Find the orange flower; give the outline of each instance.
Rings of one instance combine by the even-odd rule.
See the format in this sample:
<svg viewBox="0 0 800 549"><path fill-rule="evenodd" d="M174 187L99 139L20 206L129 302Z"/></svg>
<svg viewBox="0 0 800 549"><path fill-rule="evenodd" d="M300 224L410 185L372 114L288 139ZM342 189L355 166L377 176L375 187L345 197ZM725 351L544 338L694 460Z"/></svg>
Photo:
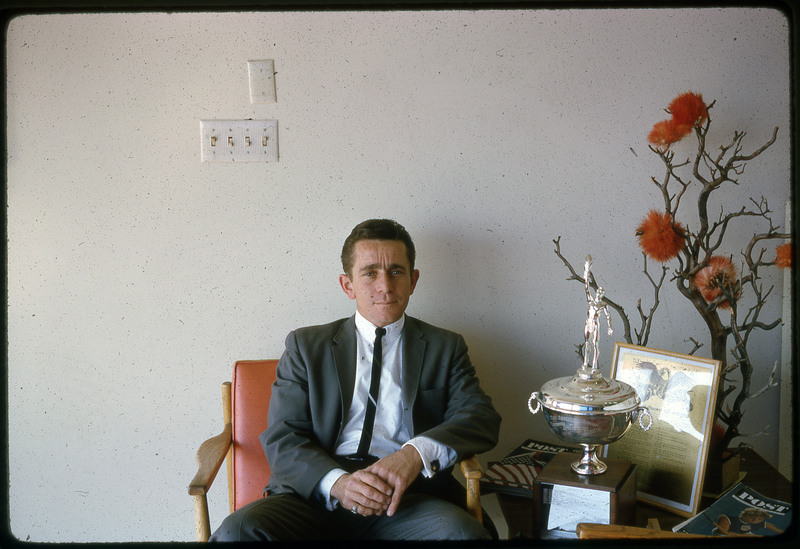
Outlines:
<svg viewBox="0 0 800 549"><path fill-rule="evenodd" d="M691 132L691 126L678 124L672 119L656 123L648 136L648 140L654 145L661 147L667 147L683 138Z"/></svg>
<svg viewBox="0 0 800 549"><path fill-rule="evenodd" d="M639 244L646 255L661 263L676 257L684 247L684 230L680 223L675 223L673 229L671 216L668 212L662 213L656 210L651 210L640 224L635 233L639 240Z"/></svg>
<svg viewBox="0 0 800 549"><path fill-rule="evenodd" d="M707 107L703 101L702 95L691 92L686 92L675 98L669 105L668 110L672 115L673 121L679 126L688 125L690 129L697 123L702 123L708 116L708 112Z"/></svg>
<svg viewBox="0 0 800 549"><path fill-rule="evenodd" d="M723 288L729 293L733 293L737 280L736 270L730 258L719 256L712 256L709 260L706 266L701 269L694 277L694 284L701 293L706 302L712 303L723 294ZM730 308L730 304L726 299L718 304L718 308L723 309Z"/></svg>
<svg viewBox="0 0 800 549"><path fill-rule="evenodd" d="M790 241L777 247L776 254L775 265L780 268L790 268L792 261L792 247Z"/></svg>
<svg viewBox="0 0 800 549"><path fill-rule="evenodd" d="M701 123L708 118L708 110L700 94L692 92L686 92L675 98L669 105L667 111L672 115L671 119L656 123L648 136L648 140L655 146L667 148L672 144L686 137L697 123Z"/></svg>

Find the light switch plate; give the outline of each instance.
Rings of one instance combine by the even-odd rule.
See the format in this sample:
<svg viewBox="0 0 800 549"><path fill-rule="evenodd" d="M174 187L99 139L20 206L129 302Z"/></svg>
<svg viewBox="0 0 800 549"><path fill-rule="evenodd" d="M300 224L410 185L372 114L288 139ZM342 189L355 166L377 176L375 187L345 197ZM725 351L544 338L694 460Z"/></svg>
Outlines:
<svg viewBox="0 0 800 549"><path fill-rule="evenodd" d="M201 162L273 162L278 160L277 125L277 120L200 120L201 146Z"/></svg>
<svg viewBox="0 0 800 549"><path fill-rule="evenodd" d="M276 94L274 65L274 61L270 59L268 60L252 60L247 62L248 68L250 96L250 100L252 104L276 103Z"/></svg>

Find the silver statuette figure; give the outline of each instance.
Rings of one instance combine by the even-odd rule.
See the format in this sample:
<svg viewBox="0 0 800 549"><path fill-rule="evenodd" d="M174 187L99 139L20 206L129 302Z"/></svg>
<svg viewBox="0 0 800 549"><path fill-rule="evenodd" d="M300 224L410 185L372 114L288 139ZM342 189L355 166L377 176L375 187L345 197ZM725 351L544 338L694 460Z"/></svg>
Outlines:
<svg viewBox="0 0 800 549"><path fill-rule="evenodd" d="M585 290L588 303L588 309L587 318L585 326L585 337L583 369L588 367L590 344L592 348L592 370L597 370L597 366L600 319L600 312L604 313L608 326L608 336L613 334L610 315L608 311L608 306L603 302L604 294L604 289L599 286L594 296L592 296L589 280L592 261L591 255L587 255L584 271Z"/></svg>

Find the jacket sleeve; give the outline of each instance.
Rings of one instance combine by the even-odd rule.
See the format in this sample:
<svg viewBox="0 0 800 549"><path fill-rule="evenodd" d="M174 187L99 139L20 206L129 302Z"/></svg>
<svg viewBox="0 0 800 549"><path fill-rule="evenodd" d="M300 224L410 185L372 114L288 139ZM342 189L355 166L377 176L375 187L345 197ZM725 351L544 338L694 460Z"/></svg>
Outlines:
<svg viewBox="0 0 800 549"><path fill-rule="evenodd" d="M442 338L448 343L436 349L431 349L435 375L420 387L414 409L415 436L427 436L454 449L459 460L469 455L484 452L493 448L498 442L501 417L494 408L490 398L481 388L473 365L470 360L466 343L461 335L450 333L449 338Z"/></svg>
<svg viewBox="0 0 800 549"><path fill-rule="evenodd" d="M278 363L276 381L273 387L268 410L268 427L259 437L271 469L271 476L267 489L269 493L295 492L309 501L315 494L315 489L324 475L338 465L330 456L333 452L325 448L318 435L319 425L315 425L315 418L310 405L309 377L316 374L309 369L315 367L308 355L300 351L295 331L286 336L286 349ZM333 437L338 432L334 427ZM326 418L327 424L332 418Z"/></svg>

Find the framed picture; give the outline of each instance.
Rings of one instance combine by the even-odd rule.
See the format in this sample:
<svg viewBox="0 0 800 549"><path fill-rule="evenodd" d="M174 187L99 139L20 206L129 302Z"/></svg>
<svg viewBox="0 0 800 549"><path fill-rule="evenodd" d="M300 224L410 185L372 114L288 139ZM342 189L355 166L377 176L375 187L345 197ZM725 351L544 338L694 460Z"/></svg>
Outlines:
<svg viewBox="0 0 800 549"><path fill-rule="evenodd" d="M721 368L720 361L658 350L616 342L610 376L632 386L653 419L652 427L646 431L634 426L619 440L605 447L604 455L610 458L630 461L637 464L637 499L688 517L698 513L712 428L717 388Z"/></svg>

